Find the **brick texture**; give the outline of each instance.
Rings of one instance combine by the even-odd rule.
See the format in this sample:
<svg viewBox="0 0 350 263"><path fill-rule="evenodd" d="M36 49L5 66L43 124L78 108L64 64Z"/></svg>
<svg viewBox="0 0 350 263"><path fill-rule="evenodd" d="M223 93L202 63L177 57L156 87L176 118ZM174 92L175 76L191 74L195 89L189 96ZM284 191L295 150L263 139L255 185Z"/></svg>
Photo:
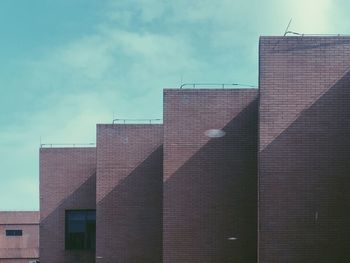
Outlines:
<svg viewBox="0 0 350 263"><path fill-rule="evenodd" d="M163 125L119 124L102 124L97 126L97 247L96 252L97 262L110 263L143 263L147 262L158 263L162 262L161 253L162 249L162 202L163 136Z"/></svg>
<svg viewBox="0 0 350 263"><path fill-rule="evenodd" d="M260 109L259 184L259 263L289 263L332 262L343 263L350 262L349 250L350 244L350 195L348 189L350 185L349 167L350 136L350 37L261 37L260 42Z"/></svg>
<svg viewBox="0 0 350 263"><path fill-rule="evenodd" d="M73 263L82 262L86 263L95 262L95 253L88 251L79 251L65 250L65 211L72 209L95 209L96 205L96 148L41 148L40 151L40 263Z"/></svg>
<svg viewBox="0 0 350 263"><path fill-rule="evenodd" d="M234 89L228 90L220 89L165 89L164 94L164 170L163 245L163 262L170 263L256 262L257 192L257 118L258 103L257 99L258 91L254 89ZM208 137L208 130L218 130L211 133L215 136L223 131L226 135L216 138Z"/></svg>

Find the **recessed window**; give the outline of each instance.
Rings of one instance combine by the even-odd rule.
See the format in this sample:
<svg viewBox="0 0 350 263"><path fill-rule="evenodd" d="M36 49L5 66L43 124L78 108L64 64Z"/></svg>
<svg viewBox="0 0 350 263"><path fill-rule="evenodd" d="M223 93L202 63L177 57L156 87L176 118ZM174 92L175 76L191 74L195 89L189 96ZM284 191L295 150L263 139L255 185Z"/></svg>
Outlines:
<svg viewBox="0 0 350 263"><path fill-rule="evenodd" d="M66 228L65 248L68 250L95 250L96 228L96 210L66 210L66 225L65 230Z"/></svg>
<svg viewBox="0 0 350 263"><path fill-rule="evenodd" d="M6 236L21 236L23 235L23 231L21 230L6 230Z"/></svg>

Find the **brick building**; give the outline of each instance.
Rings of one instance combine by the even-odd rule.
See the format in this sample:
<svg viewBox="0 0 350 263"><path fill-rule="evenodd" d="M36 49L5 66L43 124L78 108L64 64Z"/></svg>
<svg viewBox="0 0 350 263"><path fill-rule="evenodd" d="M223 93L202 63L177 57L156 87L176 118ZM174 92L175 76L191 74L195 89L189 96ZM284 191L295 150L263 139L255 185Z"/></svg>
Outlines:
<svg viewBox="0 0 350 263"><path fill-rule="evenodd" d="M259 135L259 259L259 263L282 262L300 263L309 262L336 262L343 263L350 262L350 255L348 251L350 244L350 194L348 190L350 183L350 72L350 37L261 37L260 42L260 94Z"/></svg>
<svg viewBox="0 0 350 263"><path fill-rule="evenodd" d="M96 250L97 262L161 262L162 232L162 180L163 170L162 166L163 150L163 126L158 124L102 124L97 126L97 222L97 245Z"/></svg>
<svg viewBox="0 0 350 263"><path fill-rule="evenodd" d="M166 89L164 93L164 185L163 208L163 262L169 263L182 262L256 262L256 236L257 218L256 214L257 186L257 116L258 104L257 97L258 93L256 89Z"/></svg>
<svg viewBox="0 0 350 263"><path fill-rule="evenodd" d="M40 154L40 255L41 262L155 263L196 263L257 262L264 263L349 262L350 228L349 160L350 142L350 81L348 71L350 67L350 37L264 37L260 38L259 89L164 89L164 124L97 124L97 147L79 148L40 148Z"/></svg>
<svg viewBox="0 0 350 263"><path fill-rule="evenodd" d="M54 263L82 262L87 263L94 262L95 254L95 217L94 212L96 208L96 147L89 147L85 148L40 148L40 261Z"/></svg>
<svg viewBox="0 0 350 263"><path fill-rule="evenodd" d="M39 212L24 212L0 212L0 263L36 263L39 258Z"/></svg>

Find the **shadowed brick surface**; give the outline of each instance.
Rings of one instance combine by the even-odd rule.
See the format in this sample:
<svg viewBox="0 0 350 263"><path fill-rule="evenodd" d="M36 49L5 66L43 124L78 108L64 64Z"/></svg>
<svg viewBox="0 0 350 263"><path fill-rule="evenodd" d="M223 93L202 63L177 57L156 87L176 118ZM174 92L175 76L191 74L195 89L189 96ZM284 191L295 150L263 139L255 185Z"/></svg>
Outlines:
<svg viewBox="0 0 350 263"><path fill-rule="evenodd" d="M95 256L94 251L79 251L65 250L65 210L76 209L95 209L96 205L96 148L41 148L40 151L40 240L40 263L75 263L79 262L90 263L94 262Z"/></svg>
<svg viewBox="0 0 350 263"><path fill-rule="evenodd" d="M162 186L163 152L162 146L163 140L163 125L146 125L132 124L128 125L115 124L111 125L102 124L97 126L97 247L96 252L97 262L110 263L143 263L147 262L158 263L162 262L161 254L162 250Z"/></svg>
<svg viewBox="0 0 350 263"><path fill-rule="evenodd" d="M349 174L350 128L350 37L261 37L260 42L260 105L259 202L259 263L285 263L333 262L342 263L350 262L349 250L350 244L350 195L348 190L350 186Z"/></svg>
<svg viewBox="0 0 350 263"><path fill-rule="evenodd" d="M214 89L186 90L164 90L164 169L163 258L165 263L246 262L256 263L256 205L257 191L256 187L257 177L257 89L218 90ZM212 129L225 131L225 136L218 138L209 138L205 133Z"/></svg>

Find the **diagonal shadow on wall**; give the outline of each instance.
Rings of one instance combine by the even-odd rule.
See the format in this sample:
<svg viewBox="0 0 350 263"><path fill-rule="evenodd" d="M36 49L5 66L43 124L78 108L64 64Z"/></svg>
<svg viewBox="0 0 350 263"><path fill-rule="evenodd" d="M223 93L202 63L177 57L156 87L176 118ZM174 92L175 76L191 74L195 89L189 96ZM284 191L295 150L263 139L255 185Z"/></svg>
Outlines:
<svg viewBox="0 0 350 263"><path fill-rule="evenodd" d="M162 186L163 170L163 148L162 145L158 147L124 179L105 197L97 204L97 256L101 258L101 262L111 263L124 262L141 263L150 262L158 263L162 262L162 196L163 190Z"/></svg>
<svg viewBox="0 0 350 263"><path fill-rule="evenodd" d="M61 202L54 211L49 214L46 218L41 219L40 226L40 261L44 263L73 263L78 262L91 263L95 262L95 251L65 250L65 211L72 209L95 209L96 205L96 173L94 173L70 195Z"/></svg>
<svg viewBox="0 0 350 263"><path fill-rule="evenodd" d="M212 139L198 151L164 183L163 234L163 257L165 263L182 262L190 263L194 262L209 263L218 262L255 263L257 258L256 232L257 224L257 131L258 99L252 102L223 128L226 134L224 137Z"/></svg>
<svg viewBox="0 0 350 263"><path fill-rule="evenodd" d="M350 255L348 251L350 244L350 129L350 73L347 73L309 108L303 111L298 118L280 135L260 153L259 179L260 183L260 202L259 206L260 228L260 263L278 262L299 263L320 262L332 262L343 263L350 262Z"/></svg>

